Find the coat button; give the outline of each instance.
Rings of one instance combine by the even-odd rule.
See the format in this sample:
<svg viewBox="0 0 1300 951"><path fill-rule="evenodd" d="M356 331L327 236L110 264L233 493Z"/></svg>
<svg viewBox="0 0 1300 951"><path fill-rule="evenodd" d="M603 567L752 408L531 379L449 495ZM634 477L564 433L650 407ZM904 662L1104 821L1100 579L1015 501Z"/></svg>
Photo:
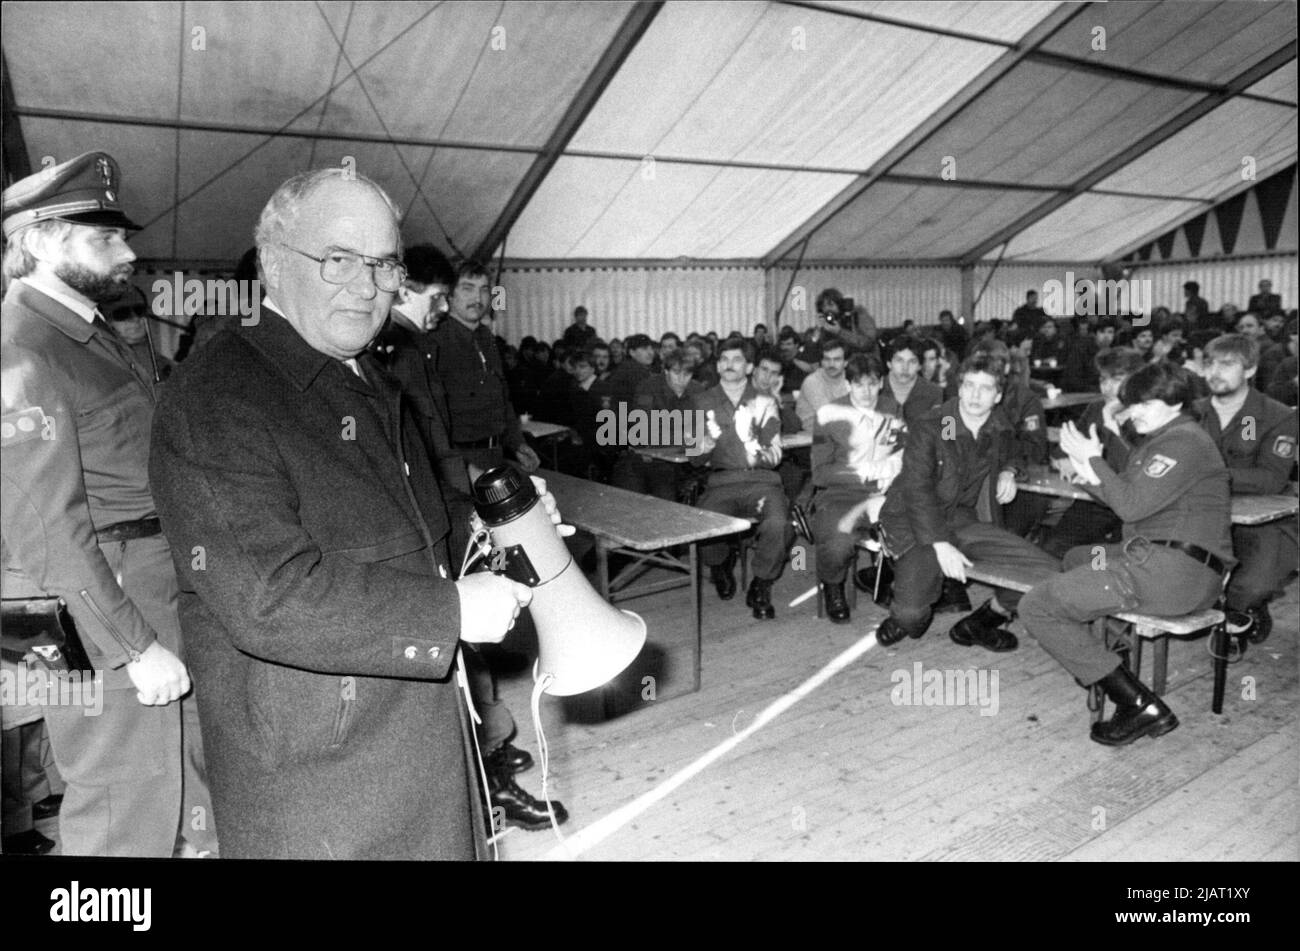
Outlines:
<svg viewBox="0 0 1300 951"><path fill-rule="evenodd" d="M446 566L442 565L438 565L438 569L440 577L444 579L448 578L448 574Z"/></svg>
<svg viewBox="0 0 1300 951"><path fill-rule="evenodd" d="M416 647L412 645L407 647L404 651L404 657L409 660L414 660L417 655L417 651Z"/></svg>
<svg viewBox="0 0 1300 951"><path fill-rule="evenodd" d="M441 650L439 646L435 646L428 649L428 654L431 659L436 659L440 656Z"/></svg>

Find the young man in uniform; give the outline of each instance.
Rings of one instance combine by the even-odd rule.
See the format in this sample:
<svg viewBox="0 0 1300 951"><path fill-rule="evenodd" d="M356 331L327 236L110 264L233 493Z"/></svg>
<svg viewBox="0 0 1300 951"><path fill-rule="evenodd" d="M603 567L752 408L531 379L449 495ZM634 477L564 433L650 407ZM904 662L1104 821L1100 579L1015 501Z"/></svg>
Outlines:
<svg viewBox="0 0 1300 951"><path fill-rule="evenodd" d="M1250 384L1258 369L1259 348L1256 340L1241 334L1229 334L1215 338L1206 346L1206 380L1212 395L1195 403L1195 411L1228 466L1232 494L1279 494L1285 490L1296 463L1298 424L1295 411L1265 395ZM1250 616L1252 642L1266 641L1273 625L1267 602L1295 570L1300 551L1297 546L1297 518L1293 516L1260 525L1232 527L1233 549L1239 563L1228 585L1226 602L1229 609Z"/></svg>
<svg viewBox="0 0 1300 951"><path fill-rule="evenodd" d="M1095 425L1084 435L1071 422L1063 425L1060 443L1085 485L1123 520L1124 544L1073 549L1065 558L1065 573L1035 586L1021 601L1020 614L1028 632L1086 688L1099 682L1116 707L1112 719L1092 725L1091 739L1106 745L1124 745L1144 735L1156 737L1177 727L1177 717L1093 634L1089 621L1120 611L1178 616L1210 607L1219 596L1223 577L1232 564L1228 471L1209 436L1189 413L1193 388L1190 372L1168 362L1145 365L1126 381L1120 393L1136 431L1147 438L1129 458L1123 472L1116 472L1105 460Z"/></svg>
<svg viewBox="0 0 1300 951"><path fill-rule="evenodd" d="M986 354L976 354L961 364L959 398L939 405L910 426L901 473L889 490L879 519L886 550L894 560L894 581L891 613L876 633L880 645L889 646L907 637L919 638L926 632L945 577L965 583L965 570L974 559L1018 569L1042 578L1058 572L1060 563L1031 544L999 527L1002 505L1016 496L1011 425L996 410L1005 383L1004 363ZM951 628L951 640L964 646L977 645L996 652L1012 651L1019 645L1014 634L1003 627L1020 598L1016 591L999 589L995 597Z"/></svg>

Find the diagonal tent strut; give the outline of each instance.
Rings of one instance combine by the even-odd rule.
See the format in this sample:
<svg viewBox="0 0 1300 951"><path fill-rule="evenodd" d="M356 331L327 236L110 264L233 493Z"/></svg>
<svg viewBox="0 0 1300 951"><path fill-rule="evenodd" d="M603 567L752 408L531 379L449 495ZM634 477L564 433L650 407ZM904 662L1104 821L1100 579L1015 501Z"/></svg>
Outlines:
<svg viewBox="0 0 1300 951"><path fill-rule="evenodd" d="M1052 213L1148 151L1170 138L1265 76L1295 59L1298 45L1294 40L1240 73L1229 82L1223 91L1212 93L1120 151L1075 182L1070 191L1052 196L972 248L962 256L963 264L974 264L992 250Z"/></svg>
<svg viewBox="0 0 1300 951"><path fill-rule="evenodd" d="M613 77L640 40L663 5L663 0L639 0L626 17L552 132L539 155L535 158L496 220L475 249L474 257L480 260L491 254L504 239L584 121Z"/></svg>
<svg viewBox="0 0 1300 951"><path fill-rule="evenodd" d="M822 228L892 169L955 120L984 93L1026 58L1029 52L1047 41L1089 5L1083 4L1076 6L1062 5L1027 33L1017 48L1009 49L872 165L871 169L830 200L768 253L761 262L766 270L790 256L803 242Z"/></svg>

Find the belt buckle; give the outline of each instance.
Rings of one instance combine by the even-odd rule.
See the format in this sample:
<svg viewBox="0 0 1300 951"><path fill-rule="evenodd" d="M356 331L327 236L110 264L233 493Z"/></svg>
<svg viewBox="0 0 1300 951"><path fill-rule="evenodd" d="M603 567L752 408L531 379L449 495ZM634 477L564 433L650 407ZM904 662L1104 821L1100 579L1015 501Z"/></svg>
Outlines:
<svg viewBox="0 0 1300 951"><path fill-rule="evenodd" d="M1149 539L1139 535L1131 538L1124 543L1122 549L1125 555L1132 564L1140 566L1148 560L1153 546Z"/></svg>

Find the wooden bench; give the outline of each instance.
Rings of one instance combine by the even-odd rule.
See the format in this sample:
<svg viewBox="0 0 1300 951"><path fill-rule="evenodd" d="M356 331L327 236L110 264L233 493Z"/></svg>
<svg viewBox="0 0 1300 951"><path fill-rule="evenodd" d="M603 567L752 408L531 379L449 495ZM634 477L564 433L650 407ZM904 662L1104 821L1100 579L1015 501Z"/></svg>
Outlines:
<svg viewBox="0 0 1300 951"><path fill-rule="evenodd" d="M1166 689L1168 636L1186 636L1212 628L1212 654L1214 658L1214 682L1212 708L1214 713L1221 714L1226 681L1228 636L1223 611L1213 608L1177 617L1162 617L1132 612L1119 612L1109 615L1125 624L1132 633L1133 655L1132 668L1135 676L1140 676L1143 641L1154 640L1152 688L1158 695ZM966 569L967 578L990 586L1026 592L1033 586L1030 582L1003 568L986 564L977 563ZM1094 625L1106 623L1106 616L1093 621ZM1100 705L1096 705L1094 711L1100 715Z"/></svg>

